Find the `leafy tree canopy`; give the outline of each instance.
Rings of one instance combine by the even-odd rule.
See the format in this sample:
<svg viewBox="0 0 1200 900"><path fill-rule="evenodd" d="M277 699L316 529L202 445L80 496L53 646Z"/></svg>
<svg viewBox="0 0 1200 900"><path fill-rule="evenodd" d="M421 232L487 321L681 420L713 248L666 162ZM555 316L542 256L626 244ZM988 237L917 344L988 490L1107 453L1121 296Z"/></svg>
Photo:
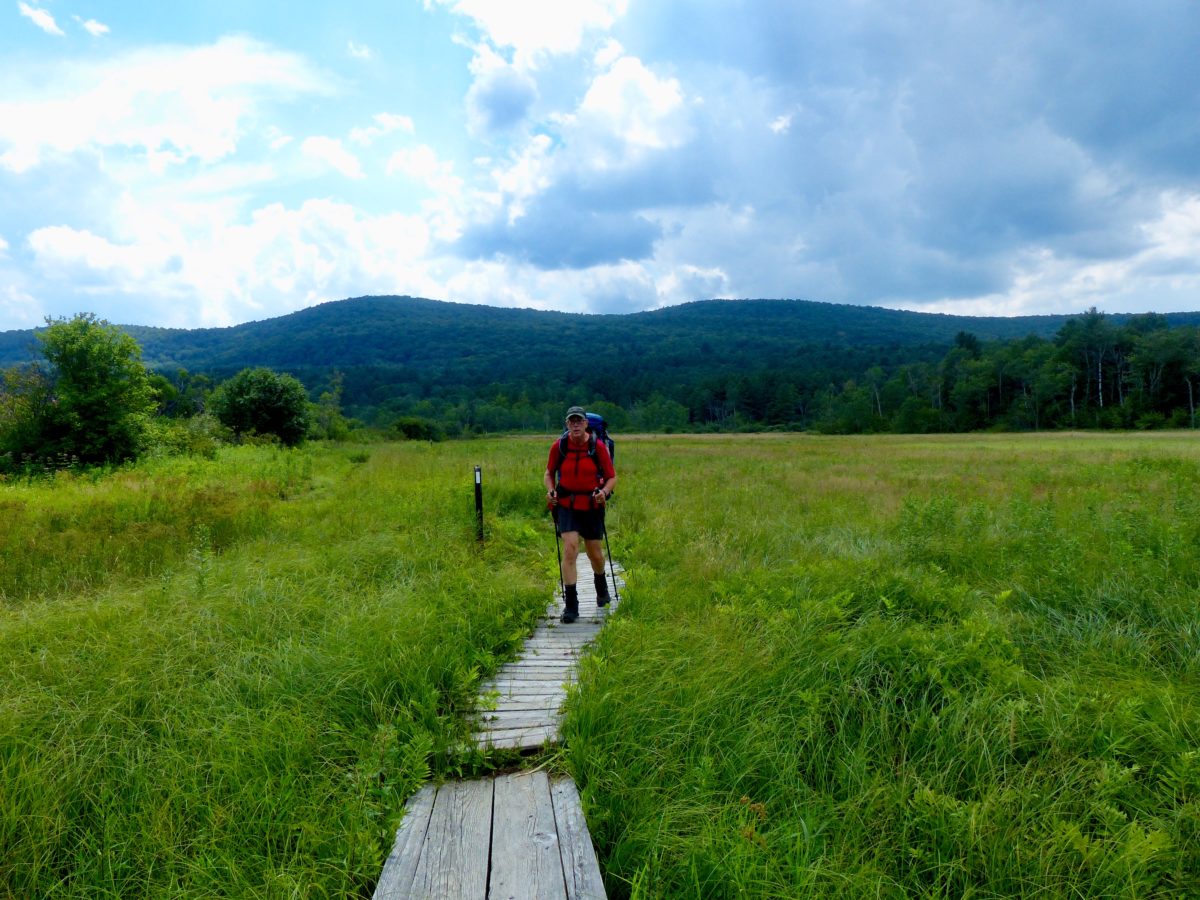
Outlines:
<svg viewBox="0 0 1200 900"><path fill-rule="evenodd" d="M9 395L0 440L10 458L69 458L84 464L119 462L138 456L144 446L150 416L155 411L156 397L136 341L121 329L87 312L70 319L47 319L47 328L37 334L43 362L7 374L5 380Z"/></svg>
<svg viewBox="0 0 1200 900"><path fill-rule="evenodd" d="M304 387L296 378L261 367L244 369L217 387L210 400L209 407L221 422L239 436L247 434L274 435L284 444L290 446L300 443L306 436L310 423L309 401Z"/></svg>

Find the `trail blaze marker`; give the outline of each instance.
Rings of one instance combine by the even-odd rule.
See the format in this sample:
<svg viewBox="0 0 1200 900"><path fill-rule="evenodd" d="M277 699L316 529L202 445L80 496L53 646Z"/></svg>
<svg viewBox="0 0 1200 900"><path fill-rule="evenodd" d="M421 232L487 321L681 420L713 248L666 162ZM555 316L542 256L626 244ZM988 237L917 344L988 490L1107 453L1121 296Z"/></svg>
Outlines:
<svg viewBox="0 0 1200 900"><path fill-rule="evenodd" d="M481 466L477 465L474 468L475 490L475 504L477 523L477 539L480 543L484 541L483 507L482 490L482 481Z"/></svg>

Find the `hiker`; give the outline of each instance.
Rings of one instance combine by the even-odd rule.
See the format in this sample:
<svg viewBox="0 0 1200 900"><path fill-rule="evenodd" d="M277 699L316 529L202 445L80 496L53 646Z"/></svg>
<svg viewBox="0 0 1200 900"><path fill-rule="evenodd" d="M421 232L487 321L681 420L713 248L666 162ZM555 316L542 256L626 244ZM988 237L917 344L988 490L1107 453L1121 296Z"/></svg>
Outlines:
<svg viewBox="0 0 1200 900"><path fill-rule="evenodd" d="M617 479L608 447L593 434L589 434L587 414L581 406L572 406L567 411L565 440L560 438L552 444L544 477L548 505L553 512L557 531L563 541L561 568L564 596L564 610L560 620L568 624L578 619L577 559L581 537L593 572L598 607L609 603L603 542L605 534L604 508L615 487Z"/></svg>

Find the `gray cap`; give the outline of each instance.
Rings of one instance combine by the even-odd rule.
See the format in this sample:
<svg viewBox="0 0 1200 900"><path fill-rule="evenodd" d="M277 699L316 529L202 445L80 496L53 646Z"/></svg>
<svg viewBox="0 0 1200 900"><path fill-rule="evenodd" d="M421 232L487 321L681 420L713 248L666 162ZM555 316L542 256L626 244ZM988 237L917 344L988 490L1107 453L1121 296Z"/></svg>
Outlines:
<svg viewBox="0 0 1200 900"><path fill-rule="evenodd" d="M572 406L567 411L566 418L569 419L575 416L586 418L586 413L584 408L580 406Z"/></svg>

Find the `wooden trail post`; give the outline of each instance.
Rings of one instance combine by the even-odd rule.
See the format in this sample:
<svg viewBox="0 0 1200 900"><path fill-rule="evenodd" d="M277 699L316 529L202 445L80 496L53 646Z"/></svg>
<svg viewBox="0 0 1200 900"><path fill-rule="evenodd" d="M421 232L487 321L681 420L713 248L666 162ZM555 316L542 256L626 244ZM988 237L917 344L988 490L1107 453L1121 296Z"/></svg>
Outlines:
<svg viewBox="0 0 1200 900"><path fill-rule="evenodd" d="M475 495L475 504L477 523L477 539L480 543L484 541L483 505L482 492L482 483L481 466L477 465L474 467Z"/></svg>

